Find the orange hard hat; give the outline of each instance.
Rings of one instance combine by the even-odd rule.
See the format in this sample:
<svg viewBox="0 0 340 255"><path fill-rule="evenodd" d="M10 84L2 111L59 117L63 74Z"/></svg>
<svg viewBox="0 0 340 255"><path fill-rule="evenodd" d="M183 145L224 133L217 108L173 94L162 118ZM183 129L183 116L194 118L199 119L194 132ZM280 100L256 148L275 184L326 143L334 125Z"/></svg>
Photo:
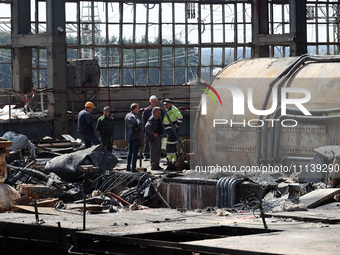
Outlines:
<svg viewBox="0 0 340 255"><path fill-rule="evenodd" d="M85 103L85 107L95 108L94 104L91 102L89 101Z"/></svg>

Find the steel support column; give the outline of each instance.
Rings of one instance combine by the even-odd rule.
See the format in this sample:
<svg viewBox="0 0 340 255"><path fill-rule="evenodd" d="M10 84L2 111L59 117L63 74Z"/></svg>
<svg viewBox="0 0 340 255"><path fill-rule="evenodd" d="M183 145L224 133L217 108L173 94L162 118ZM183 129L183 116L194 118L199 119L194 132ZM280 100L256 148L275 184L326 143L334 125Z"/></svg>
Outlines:
<svg viewBox="0 0 340 255"><path fill-rule="evenodd" d="M306 0L289 0L290 18L290 32L294 34L295 34L294 43L290 48L290 55L293 56L299 56L307 53L307 34L306 11Z"/></svg>
<svg viewBox="0 0 340 255"><path fill-rule="evenodd" d="M13 88L17 91L24 93L26 93L32 90L32 49L30 48L24 47L24 45L13 45ZM25 36L31 32L30 5L30 1L22 0L13 0L11 12L12 12L12 36Z"/></svg>
<svg viewBox="0 0 340 255"><path fill-rule="evenodd" d="M54 93L49 93L48 98L48 109L49 115L54 117L54 135L59 135L64 133L68 133L67 116L67 77L66 46L65 23L65 0L54 1L52 0L46 0L47 26L47 32L51 37L51 44L47 46L47 71L48 81L47 88L53 89Z"/></svg>
<svg viewBox="0 0 340 255"><path fill-rule="evenodd" d="M253 2L252 15L252 24L253 38L253 42L256 42L256 39L255 39L257 35L268 35L269 33L269 27L268 6L268 0L254 0ZM259 58L264 57L269 57L269 46L267 45L259 45L255 44L254 46L254 50L253 57Z"/></svg>

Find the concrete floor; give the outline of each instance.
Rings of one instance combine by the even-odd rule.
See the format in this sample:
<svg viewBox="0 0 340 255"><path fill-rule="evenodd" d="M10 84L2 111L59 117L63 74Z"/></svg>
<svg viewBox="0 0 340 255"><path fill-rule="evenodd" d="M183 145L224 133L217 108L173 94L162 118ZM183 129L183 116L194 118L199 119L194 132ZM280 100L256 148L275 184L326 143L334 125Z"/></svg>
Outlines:
<svg viewBox="0 0 340 255"><path fill-rule="evenodd" d="M59 223L62 228L78 230L83 233L104 236L111 236L116 237L137 234L155 233L211 227L217 227L228 226L238 228L251 228L263 230L263 224L258 212L254 213L257 217L248 212L231 214L228 216L217 216L215 212L177 211L179 210L162 208L156 209L150 209L112 213L86 214L86 230L83 232L83 217L81 212L73 210L56 210L52 208L39 208L39 218L42 223L41 226L48 226L57 227ZM176 242L180 244L205 247L206 251L213 250L217 248L235 250L242 252L270 253L275 254L340 254L340 243L338 235L340 231L340 224L331 224L326 222L340 223L339 206L326 209L311 209L307 211L299 212L272 213L267 215L266 222L270 230L275 232L237 236L231 236L223 238ZM8 212L0 214L0 223L15 223L27 225L37 225L34 213L20 213ZM124 171L127 167L124 158L115 169ZM142 161L142 167L149 169L150 161ZM153 174L163 174L163 171L153 171Z"/></svg>
<svg viewBox="0 0 340 255"><path fill-rule="evenodd" d="M186 242L181 242L187 244L204 246L208 248L223 248L265 253L286 254L340 254L340 244L338 234L340 231L340 224L327 224L297 221L290 218L286 219L275 217L271 217L266 220L270 230L282 230L277 232L239 236L232 236L224 238ZM180 212L176 210L166 209L145 209L147 210L130 211L115 213L89 214L86 217L86 233L108 236L120 236L132 234L137 234L178 230L198 228L224 226L241 227L263 229L262 219L254 217L252 213L236 213L229 216L217 216L216 213L199 213L192 211ZM60 222L62 228L66 228L82 230L83 219L80 212L63 212L50 210L50 214L40 214L39 220L43 220L43 226L57 226L57 222ZM12 212L0 214L0 222L29 224L36 224L35 215L27 213L15 213ZM310 210L306 213L317 215L322 214L332 215L339 218L340 223L339 209L335 208L327 211L314 209Z"/></svg>
<svg viewBox="0 0 340 255"><path fill-rule="evenodd" d="M115 168L115 170L126 170L126 158L127 152L125 151L121 151L121 152L113 150L113 155L117 157L119 161L118 165ZM150 160L142 160L138 159L137 162L137 168L143 168L147 169L147 171L151 172L151 165ZM167 165L162 164L166 162L166 158L164 156L162 159L161 157L160 166L164 169L166 169ZM141 169L138 170L142 171ZM161 171L156 171L159 172Z"/></svg>

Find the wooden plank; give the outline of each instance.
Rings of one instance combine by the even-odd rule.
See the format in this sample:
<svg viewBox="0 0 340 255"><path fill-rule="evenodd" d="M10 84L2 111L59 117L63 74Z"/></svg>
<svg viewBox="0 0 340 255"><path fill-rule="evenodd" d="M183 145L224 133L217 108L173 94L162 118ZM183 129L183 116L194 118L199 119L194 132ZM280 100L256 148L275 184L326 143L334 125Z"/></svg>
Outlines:
<svg viewBox="0 0 340 255"><path fill-rule="evenodd" d="M35 213L35 210L33 206L16 205L12 205L12 211L15 212L22 212L31 213ZM38 209L38 213L41 214L59 215L62 214L62 213L58 211L53 208L47 207L39 207Z"/></svg>
<svg viewBox="0 0 340 255"><path fill-rule="evenodd" d="M47 199L43 199L39 201L37 201L37 207L54 207L54 206L59 199L60 198L49 198Z"/></svg>
<svg viewBox="0 0 340 255"><path fill-rule="evenodd" d="M58 196L58 189L55 187L49 187L44 185L26 184L22 184L17 186L17 188L20 194L25 195L26 195L35 199L44 198L53 198Z"/></svg>
<svg viewBox="0 0 340 255"><path fill-rule="evenodd" d="M64 147L66 148L55 149L57 148L52 148L49 150L53 153L63 154L70 153L74 152L74 151L73 147Z"/></svg>
<svg viewBox="0 0 340 255"><path fill-rule="evenodd" d="M301 204L302 203L305 204L307 208L314 208L316 207L325 201L331 198L335 195L340 193L340 188L331 188L329 189L321 189L315 190L303 196L301 196L299 200Z"/></svg>
<svg viewBox="0 0 340 255"><path fill-rule="evenodd" d="M305 211L283 212L269 212L265 214L265 217L268 218L272 217L279 218L289 218L300 221L309 222L320 222L324 223L335 224L340 222L340 216L338 210L329 210L315 209L311 209L313 210Z"/></svg>
<svg viewBox="0 0 340 255"><path fill-rule="evenodd" d="M100 205L88 204L86 204L86 211L101 211L106 208L105 207ZM67 210L79 210L83 211L83 204L67 204L66 206Z"/></svg>
<svg viewBox="0 0 340 255"><path fill-rule="evenodd" d="M57 148L63 147L61 148L68 147L72 147L74 145L79 145L79 143L73 143L68 141L62 142L56 142L48 143L50 142L46 143L40 143L37 145L35 146L43 148L50 147L56 147L54 148L59 147Z"/></svg>
<svg viewBox="0 0 340 255"><path fill-rule="evenodd" d="M67 209L57 210L53 208L49 207L38 207L38 213L41 214L59 215L65 213L73 212L77 210L82 211L83 209L83 205L67 205ZM35 213L35 211L34 206L16 205L12 205L12 211L14 212L18 212ZM102 211L105 207L98 205L86 205L86 211L93 212L98 212Z"/></svg>

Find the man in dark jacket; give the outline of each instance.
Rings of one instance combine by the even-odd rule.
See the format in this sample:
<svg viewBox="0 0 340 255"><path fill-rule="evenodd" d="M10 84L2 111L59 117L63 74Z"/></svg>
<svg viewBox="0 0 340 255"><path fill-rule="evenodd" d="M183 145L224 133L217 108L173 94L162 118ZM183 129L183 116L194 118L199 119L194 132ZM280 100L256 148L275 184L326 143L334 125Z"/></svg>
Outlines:
<svg viewBox="0 0 340 255"><path fill-rule="evenodd" d="M151 170L162 170L162 169L159 165L161 154L161 139L163 131L162 121L161 116L161 108L157 107L156 106L153 110L153 116L150 117L145 126L146 138L146 142L150 143L151 165Z"/></svg>
<svg viewBox="0 0 340 255"><path fill-rule="evenodd" d="M157 97L154 95L152 95L149 99L150 105L144 109L142 116L142 120L144 131L145 131L145 127L149 119L152 115L153 114L153 110L156 106L158 101ZM148 160L150 157L150 146L148 142L146 140L146 133L145 133L145 137L144 154L143 152L145 160ZM161 110L161 117L162 121L164 117L164 113L162 109Z"/></svg>
<svg viewBox="0 0 340 255"><path fill-rule="evenodd" d="M78 117L78 132L83 136L85 144L85 148L87 148L91 147L91 144L96 145L100 144L100 143L94 132L94 129L92 123L93 123L93 119L91 115L90 115L95 107L93 103L91 102L86 102L85 107L85 109L79 112Z"/></svg>
<svg viewBox="0 0 340 255"><path fill-rule="evenodd" d="M125 140L129 142L129 149L127 157L127 171L137 172L136 168L136 164L138 155L139 148L141 143L141 139L142 123L139 116L138 115L140 109L138 104L137 103L133 103L130 108L131 112L126 115L125 118ZM131 165L132 162L132 167Z"/></svg>
<svg viewBox="0 0 340 255"><path fill-rule="evenodd" d="M96 129L99 132L101 140L101 144L107 151L112 152L113 141L114 129L114 118L110 116L110 107L106 105L103 109L103 114L104 115L99 118L98 117Z"/></svg>

